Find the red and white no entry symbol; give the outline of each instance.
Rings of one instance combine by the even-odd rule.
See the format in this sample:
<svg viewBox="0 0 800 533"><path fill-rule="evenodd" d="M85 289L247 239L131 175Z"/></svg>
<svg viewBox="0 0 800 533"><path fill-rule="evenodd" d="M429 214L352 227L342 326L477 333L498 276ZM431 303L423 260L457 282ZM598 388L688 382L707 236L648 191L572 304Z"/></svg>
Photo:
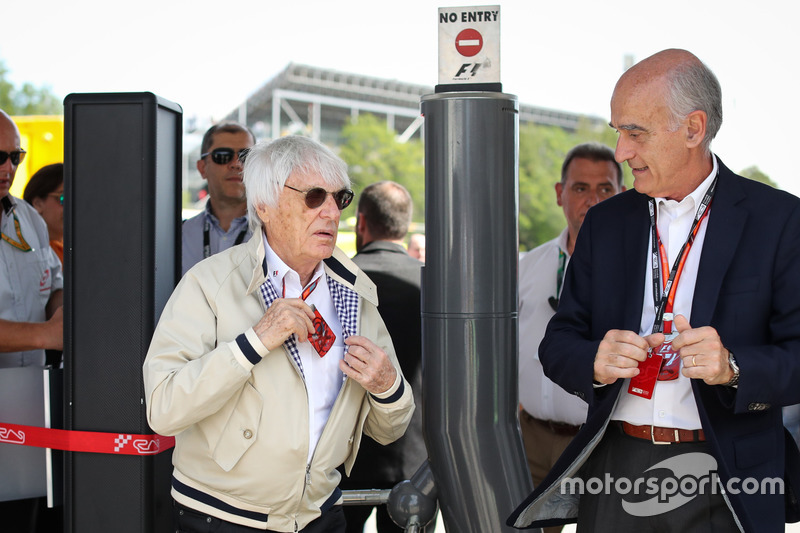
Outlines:
<svg viewBox="0 0 800 533"><path fill-rule="evenodd" d="M468 28L463 30L457 35L455 43L456 49L462 56L471 57L476 55L481 51L483 44L483 36L476 30Z"/></svg>

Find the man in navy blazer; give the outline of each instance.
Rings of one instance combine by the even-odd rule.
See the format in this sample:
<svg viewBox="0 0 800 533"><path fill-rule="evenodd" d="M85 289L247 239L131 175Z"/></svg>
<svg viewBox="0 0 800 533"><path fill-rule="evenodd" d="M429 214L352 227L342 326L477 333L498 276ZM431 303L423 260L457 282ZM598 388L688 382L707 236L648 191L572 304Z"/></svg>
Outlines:
<svg viewBox="0 0 800 533"><path fill-rule="evenodd" d="M685 50L664 50L631 67L619 80L611 100L611 126L619 132L616 160L630 164L635 187L590 209L580 233L566 277L558 312L550 322L539 352L546 375L590 404L586 422L548 476L509 518L509 524L520 528L578 522L578 531L784 531L784 523L800 520L796 491L800 485L800 453L782 426L781 407L800 402L800 199L733 174L710 150L710 143L722 123L721 92L715 76L699 59Z"/></svg>

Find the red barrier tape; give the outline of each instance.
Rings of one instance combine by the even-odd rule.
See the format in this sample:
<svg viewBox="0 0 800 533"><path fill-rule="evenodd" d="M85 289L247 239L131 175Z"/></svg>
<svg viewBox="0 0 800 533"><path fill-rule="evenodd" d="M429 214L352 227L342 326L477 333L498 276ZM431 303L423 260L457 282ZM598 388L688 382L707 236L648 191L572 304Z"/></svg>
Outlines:
<svg viewBox="0 0 800 533"><path fill-rule="evenodd" d="M145 435L63 430L13 424L0 423L0 443L6 443L76 452L85 452L124 455L154 455L174 447L175 443L174 437L167 437L156 434Z"/></svg>

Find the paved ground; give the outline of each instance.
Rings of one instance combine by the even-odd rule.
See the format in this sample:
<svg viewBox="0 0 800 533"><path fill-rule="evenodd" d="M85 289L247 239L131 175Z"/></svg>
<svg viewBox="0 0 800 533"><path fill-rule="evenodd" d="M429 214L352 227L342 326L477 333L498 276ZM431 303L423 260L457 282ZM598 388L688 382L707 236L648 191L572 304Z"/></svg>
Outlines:
<svg viewBox="0 0 800 533"><path fill-rule="evenodd" d="M795 524L787 524L785 531L787 533L800 533L800 523ZM562 533L575 533L576 530L574 524L564 528Z"/></svg>
<svg viewBox="0 0 800 533"><path fill-rule="evenodd" d="M376 533L374 518L372 515L365 525L364 533ZM800 533L800 523L795 524L787 524L785 531L787 533ZM436 533L446 533L446 530L441 519L441 514L439 514L439 518L437 522ZM575 525L568 525L562 531L562 533L575 533L576 530Z"/></svg>

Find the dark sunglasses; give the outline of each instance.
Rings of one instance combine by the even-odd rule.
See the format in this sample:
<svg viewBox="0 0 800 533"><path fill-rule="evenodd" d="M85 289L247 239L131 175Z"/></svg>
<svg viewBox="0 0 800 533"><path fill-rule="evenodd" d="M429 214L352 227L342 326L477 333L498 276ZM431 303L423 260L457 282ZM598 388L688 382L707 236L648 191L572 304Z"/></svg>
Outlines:
<svg viewBox="0 0 800 533"><path fill-rule="evenodd" d="M294 191L304 194L305 203L308 208L313 209L320 207L325 201L328 194L332 195L339 209L343 210L349 206L354 197L354 192L349 189L342 189L338 191L330 193L321 187L314 187L304 191L285 184L284 186Z"/></svg>
<svg viewBox="0 0 800 533"><path fill-rule="evenodd" d="M242 149L236 152L231 148L217 148L211 151L201 154L201 159L209 155L214 163L221 165L227 164L233 160L234 155L238 155L239 161L244 164L246 156L249 150L248 148Z"/></svg>
<svg viewBox="0 0 800 533"><path fill-rule="evenodd" d="M11 162L14 166L18 166L20 162L24 160L26 153L26 151L22 149L11 152L0 151L0 165L4 164L10 158Z"/></svg>

